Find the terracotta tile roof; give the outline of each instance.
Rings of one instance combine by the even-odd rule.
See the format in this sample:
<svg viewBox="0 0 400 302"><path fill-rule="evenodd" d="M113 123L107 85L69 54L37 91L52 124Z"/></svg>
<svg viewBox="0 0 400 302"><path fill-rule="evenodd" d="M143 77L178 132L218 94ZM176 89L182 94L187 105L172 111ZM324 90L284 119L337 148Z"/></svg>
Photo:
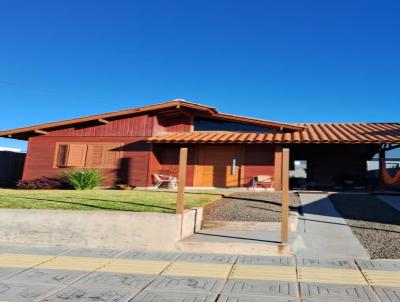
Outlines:
<svg viewBox="0 0 400 302"><path fill-rule="evenodd" d="M152 137L147 140L154 143L342 143L355 144L359 143L390 144L395 144L400 143L400 123L312 123L310 124L295 124L305 128L302 130L293 132L259 133L212 132L204 132L176 133Z"/></svg>

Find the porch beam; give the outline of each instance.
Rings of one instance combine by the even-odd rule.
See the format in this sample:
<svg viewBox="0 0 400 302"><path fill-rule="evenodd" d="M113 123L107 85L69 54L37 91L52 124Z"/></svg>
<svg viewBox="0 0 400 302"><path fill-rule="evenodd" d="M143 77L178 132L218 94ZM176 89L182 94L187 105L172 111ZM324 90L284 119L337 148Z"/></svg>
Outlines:
<svg viewBox="0 0 400 302"><path fill-rule="evenodd" d="M186 179L187 162L188 152L188 148L186 147L181 147L180 150L179 161L179 165L178 186L177 198L176 207L176 213L179 214L183 214L184 210L184 195Z"/></svg>
<svg viewBox="0 0 400 302"><path fill-rule="evenodd" d="M282 163L281 168L282 174L281 172L282 180L282 188L281 221L281 240L282 244L286 245L288 244L289 230L289 148L282 148Z"/></svg>
<svg viewBox="0 0 400 302"><path fill-rule="evenodd" d="M101 118L100 119L99 117L98 122L104 124L109 124L109 121L105 119Z"/></svg>
<svg viewBox="0 0 400 302"><path fill-rule="evenodd" d="M43 135L47 135L48 133L48 132L43 130L37 129L33 131L35 132L34 133Z"/></svg>
<svg viewBox="0 0 400 302"><path fill-rule="evenodd" d="M378 170L379 176L378 175L379 181L379 191L383 192L385 188L385 184L383 176L383 170L385 162L385 150L383 149L379 151L379 172Z"/></svg>

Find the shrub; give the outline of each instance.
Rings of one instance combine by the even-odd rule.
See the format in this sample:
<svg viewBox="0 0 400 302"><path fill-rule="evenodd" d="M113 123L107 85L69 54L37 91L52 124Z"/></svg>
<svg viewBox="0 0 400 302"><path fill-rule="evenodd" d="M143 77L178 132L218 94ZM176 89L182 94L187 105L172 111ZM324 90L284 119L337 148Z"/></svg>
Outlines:
<svg viewBox="0 0 400 302"><path fill-rule="evenodd" d="M65 182L70 185L76 190L90 190L102 184L105 180L102 175L100 171L91 169L84 169L82 170L77 170L65 171L62 175Z"/></svg>
<svg viewBox="0 0 400 302"><path fill-rule="evenodd" d="M21 180L17 182L17 188L20 189L32 190L39 189L61 189L65 187L65 184L62 179L58 178L49 178L43 177L45 178L41 178L32 180Z"/></svg>

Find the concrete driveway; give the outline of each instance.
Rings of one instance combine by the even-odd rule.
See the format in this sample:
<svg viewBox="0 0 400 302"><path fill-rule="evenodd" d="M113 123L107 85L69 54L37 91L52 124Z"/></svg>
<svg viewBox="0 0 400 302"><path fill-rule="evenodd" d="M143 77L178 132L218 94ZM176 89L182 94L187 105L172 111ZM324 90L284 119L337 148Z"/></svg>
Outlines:
<svg viewBox="0 0 400 302"><path fill-rule="evenodd" d="M225 301L256 301L399 301L400 285L400 260L391 261L367 260L322 260L305 258L186 253L171 253L151 251L123 251L92 249L74 249L47 247L24 247L0 246L0 301L145 301L150 302L171 301Z"/></svg>

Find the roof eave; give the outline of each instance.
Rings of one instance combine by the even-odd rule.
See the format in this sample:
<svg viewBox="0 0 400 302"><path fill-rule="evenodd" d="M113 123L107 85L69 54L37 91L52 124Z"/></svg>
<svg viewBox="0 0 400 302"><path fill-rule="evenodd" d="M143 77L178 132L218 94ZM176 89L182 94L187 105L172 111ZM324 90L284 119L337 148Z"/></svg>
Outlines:
<svg viewBox="0 0 400 302"><path fill-rule="evenodd" d="M26 140L30 137L39 135L33 132L39 130L43 131L66 126L72 126L83 123L92 122L98 120L105 120L108 118L115 118L130 115L140 114L146 112L152 113L151 112L168 108L181 108L183 107L195 110L203 111L210 115L218 113L216 108L194 103L179 99L178 99L168 102L135 108L94 115L71 119L64 120L56 122L45 123L31 126L0 131L0 137L5 137Z"/></svg>

